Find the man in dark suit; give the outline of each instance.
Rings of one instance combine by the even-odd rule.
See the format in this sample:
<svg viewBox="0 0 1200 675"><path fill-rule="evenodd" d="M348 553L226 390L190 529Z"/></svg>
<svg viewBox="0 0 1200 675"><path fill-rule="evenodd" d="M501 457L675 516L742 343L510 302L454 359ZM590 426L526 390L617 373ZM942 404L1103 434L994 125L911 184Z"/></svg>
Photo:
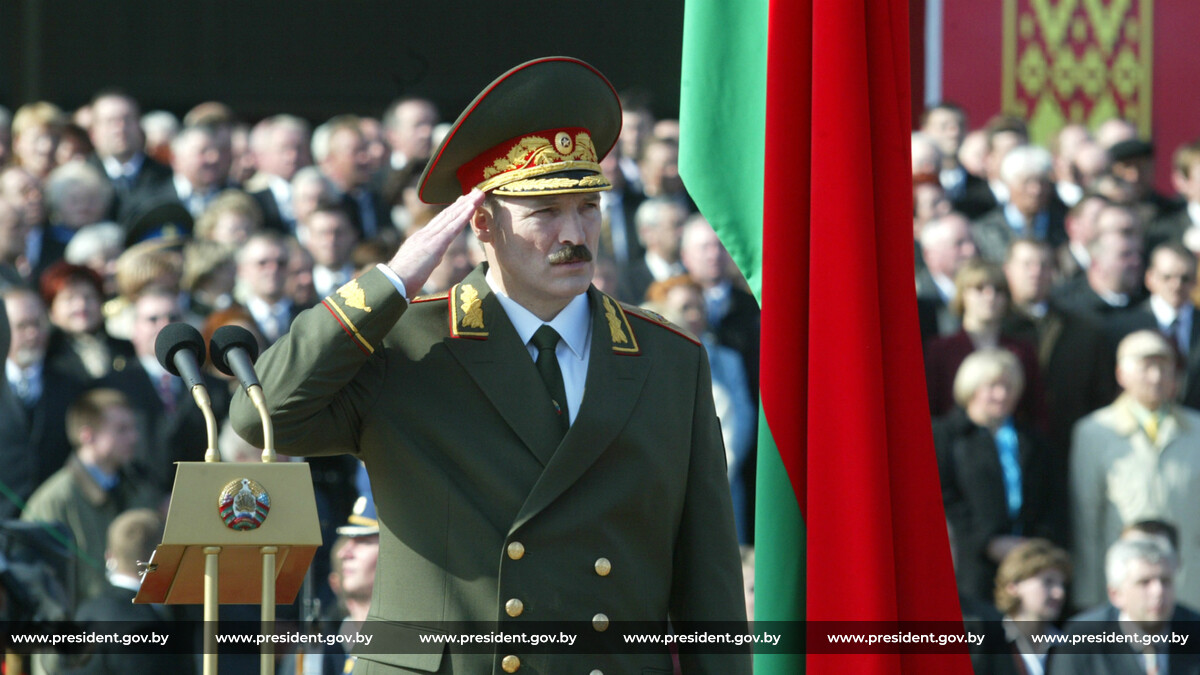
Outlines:
<svg viewBox="0 0 1200 675"><path fill-rule="evenodd" d="M970 225L962 214L951 212L932 219L923 227L919 238L921 255L924 265L916 274L917 297L936 309L936 332L928 337L946 336L957 333L961 326L960 317L949 307L956 294L955 276L964 263L976 256L977 250L971 236Z"/></svg>
<svg viewBox="0 0 1200 675"><path fill-rule="evenodd" d="M947 102L942 102L923 111L919 125L921 131L935 140L942 155L942 164L939 174L939 180L954 208L969 218L975 218L995 207L996 200L985 179L968 172L959 161L958 153L967 132L967 121L965 111L957 105Z"/></svg>
<svg viewBox="0 0 1200 675"><path fill-rule="evenodd" d="M673 201L662 198L652 198L641 203L635 216L639 238L646 251L640 259L632 261L624 269L620 279L619 298L634 305L644 303L646 291L653 282L661 281L686 272L679 259L680 241L683 225L689 211Z"/></svg>
<svg viewBox="0 0 1200 675"><path fill-rule="evenodd" d="M1191 295L1196 286L1197 257L1179 242L1169 242L1160 245L1152 251L1148 268L1145 274L1145 284L1151 296L1121 317L1116 329L1120 337L1138 330L1149 329L1161 332L1178 351L1183 378L1180 383L1176 397L1177 401L1188 407L1200 409L1200 319Z"/></svg>
<svg viewBox="0 0 1200 675"><path fill-rule="evenodd" d="M1114 347L1119 340L1119 316L1142 300L1142 243L1133 213L1126 207L1113 205L1104 208L1098 216L1099 232L1089 247L1089 266L1085 275L1057 286L1052 292L1052 300L1062 308L1088 317L1104 326Z"/></svg>
<svg viewBox="0 0 1200 675"><path fill-rule="evenodd" d="M290 115L276 115L258 123L251 135L252 148L257 162L258 174L247 183L247 188L262 210L265 228L292 235L296 229L296 220L292 205L291 181L297 171L309 162L309 127L305 121ZM257 189L251 188L252 182Z"/></svg>
<svg viewBox="0 0 1200 675"><path fill-rule="evenodd" d="M49 323L44 306L39 296L31 290L17 287L4 291L2 296L12 336L5 363L5 391L0 391L0 433L12 442L0 444L0 463L5 468L0 480L24 500L47 478L62 467L72 449L66 431L66 411L83 389L81 383L46 365L45 356L49 333ZM2 510L14 515L21 507L10 505Z"/></svg>
<svg viewBox="0 0 1200 675"><path fill-rule="evenodd" d="M1171 675L1194 675L1200 672L1200 658L1192 644L1200 624L1200 614L1175 602L1175 585L1178 563L1175 553L1164 543L1152 538L1116 541L1109 549L1106 558L1108 595L1117 616L1105 614L1102 620L1073 620L1066 625L1067 636L1093 640L1076 645L1065 645L1051 649L1046 671L1050 675L1111 675L1167 673ZM1180 638L1186 639L1189 645L1178 644Z"/></svg>
<svg viewBox="0 0 1200 675"><path fill-rule="evenodd" d="M122 371L114 371L102 381L104 385L122 391L128 398L137 418L141 440L133 465L134 472L165 494L170 492L174 483L175 461L202 461L207 446L206 425L201 411L178 377L171 375L159 364L155 352L155 343L158 333L165 325L183 319L177 295L169 289L152 287L142 292L135 303L131 338L137 358ZM228 415L229 388L222 380L206 376L206 383L218 424Z"/></svg>
<svg viewBox="0 0 1200 675"><path fill-rule="evenodd" d="M302 308L287 295L288 288L287 283L289 259L288 247L282 236L273 232L261 232L251 237L237 253L237 278L239 298L251 314L268 345L279 339L290 327L293 320Z"/></svg>
<svg viewBox="0 0 1200 675"><path fill-rule="evenodd" d="M523 621L577 621L590 638L614 636L625 620L674 621L677 631L693 620L745 621L745 605L724 458L703 347L688 336L591 288L601 218L597 192L608 188L597 161L617 141L620 107L610 83L582 61L558 57L528 63L501 76L460 117L422 179L421 198L436 204L459 199L406 241L391 262L368 271L298 318L292 331L263 355L258 364L281 450L302 455L354 452L363 459L379 497L380 555L370 618L390 621L414 637L438 630L436 621L498 620L506 629ZM509 644L488 653L466 653L454 648L423 654L361 654L355 672L373 674L399 672L671 672L670 653L622 654L620 648L584 653L537 654ZM431 297L414 297L450 243L469 222L488 259L450 292ZM680 650L682 672L748 673L749 657ZM247 398L236 395L232 420L239 433L257 440L260 426Z"/></svg>
<svg viewBox="0 0 1200 675"><path fill-rule="evenodd" d="M384 203L380 195L370 184L370 160L367 150L367 142L360 129L357 116L342 115L333 118L315 130L312 139L312 154L317 166L338 192L338 198L350 214L361 240L367 240L382 235L394 235L395 231L390 212L390 207Z"/></svg>
<svg viewBox="0 0 1200 675"><path fill-rule="evenodd" d="M144 139L140 124L140 111L137 101L120 90L104 90L94 96L91 103L93 118L90 134L95 153L88 161L97 168L102 169L114 186L114 198L110 211L110 219L129 225L135 214L170 191L172 180L172 170L144 154Z"/></svg>
<svg viewBox="0 0 1200 675"><path fill-rule="evenodd" d="M1200 138L1179 147L1173 157L1172 183L1175 189L1187 203L1182 207L1159 215L1149 226L1146 233L1147 245L1151 250L1159 244L1168 241L1182 242L1194 252L1200 250Z"/></svg>

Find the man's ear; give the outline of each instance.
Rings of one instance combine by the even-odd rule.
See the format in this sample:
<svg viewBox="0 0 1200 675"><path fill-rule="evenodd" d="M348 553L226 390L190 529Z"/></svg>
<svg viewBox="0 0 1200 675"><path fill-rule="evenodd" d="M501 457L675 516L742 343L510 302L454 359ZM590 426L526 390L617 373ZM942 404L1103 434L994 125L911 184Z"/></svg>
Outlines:
<svg viewBox="0 0 1200 675"><path fill-rule="evenodd" d="M489 243L493 241L492 234L492 228L494 221L493 216L486 206L481 206L476 208L470 219L470 225L476 237L480 242Z"/></svg>

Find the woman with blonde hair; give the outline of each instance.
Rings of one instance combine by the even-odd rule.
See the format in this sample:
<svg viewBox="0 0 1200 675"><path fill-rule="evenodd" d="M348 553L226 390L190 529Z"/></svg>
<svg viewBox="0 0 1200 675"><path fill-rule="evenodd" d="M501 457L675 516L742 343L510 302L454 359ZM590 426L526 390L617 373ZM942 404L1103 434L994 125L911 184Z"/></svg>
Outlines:
<svg viewBox="0 0 1200 675"><path fill-rule="evenodd" d="M954 545L958 586L961 593L986 602L990 597L997 567L1009 552L1030 537L1053 537L1056 521L1048 507L1046 454L1038 439L1013 416L1025 384L1021 364L1010 351L991 347L969 355L958 370L953 387L957 406L948 414L933 421L933 435L946 516L956 534Z"/></svg>
<svg viewBox="0 0 1200 675"><path fill-rule="evenodd" d="M16 111L12 119L11 132L13 153L16 164L26 169L40 181L44 180L55 167L55 155L63 128L67 122L67 118L60 108L49 102L42 101L24 105Z"/></svg>

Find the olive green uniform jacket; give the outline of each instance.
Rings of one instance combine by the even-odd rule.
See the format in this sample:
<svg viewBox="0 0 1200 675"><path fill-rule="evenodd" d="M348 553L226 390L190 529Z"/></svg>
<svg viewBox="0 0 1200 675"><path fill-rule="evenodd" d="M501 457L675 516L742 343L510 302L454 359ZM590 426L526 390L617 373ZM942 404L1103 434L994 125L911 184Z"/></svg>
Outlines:
<svg viewBox="0 0 1200 675"><path fill-rule="evenodd" d="M281 451L302 456L354 452L368 468L380 520L381 545L370 617L413 636L448 630L444 621L557 622L565 633L628 621L745 621L743 590L722 443L714 408L708 363L702 346L661 321L589 289L593 336L585 392L576 420L559 445L553 408L531 357L484 279L485 264L447 294L406 302L383 273L374 268L298 317L286 336L264 353L257 366ZM482 654L451 646L431 653L367 654L358 660L357 673L671 673L669 654L539 653L506 643ZM749 673L748 655L680 654L685 673ZM240 434L260 441L260 422L247 397L239 391L230 415Z"/></svg>

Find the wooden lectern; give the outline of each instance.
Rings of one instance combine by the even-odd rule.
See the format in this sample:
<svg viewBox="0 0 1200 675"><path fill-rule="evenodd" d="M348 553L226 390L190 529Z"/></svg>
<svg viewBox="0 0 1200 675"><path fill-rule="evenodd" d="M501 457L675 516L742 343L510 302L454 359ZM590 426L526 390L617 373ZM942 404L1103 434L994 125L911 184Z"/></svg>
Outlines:
<svg viewBox="0 0 1200 675"><path fill-rule="evenodd" d="M309 464L305 463L276 463L269 417L263 414L265 436L262 463L221 463L213 446L216 425L202 387L192 391L208 421L210 445L204 462L179 462L162 541L147 564L135 603L203 604L206 635L215 629L219 604L261 604L264 625L274 622L276 602L291 604L298 593L315 552L322 543ZM274 647L269 641L262 645L260 664L262 675L274 673ZM216 654L207 638L203 664L205 675L216 675ZM261 389L251 395L262 414Z"/></svg>

